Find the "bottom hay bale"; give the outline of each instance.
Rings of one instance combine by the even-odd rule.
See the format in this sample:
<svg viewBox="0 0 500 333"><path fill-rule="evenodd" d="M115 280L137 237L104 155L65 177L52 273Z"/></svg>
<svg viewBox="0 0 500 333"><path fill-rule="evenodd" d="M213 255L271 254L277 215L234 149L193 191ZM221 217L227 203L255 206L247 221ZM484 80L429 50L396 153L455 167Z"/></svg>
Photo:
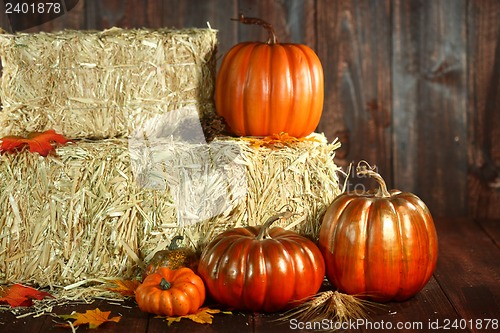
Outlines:
<svg viewBox="0 0 500 333"><path fill-rule="evenodd" d="M273 145L258 147L254 141L234 138L219 138L208 144L180 143L165 139L144 143L131 142L125 138L96 141L80 141L58 148L55 155L45 158L27 152L0 155L0 282L20 282L52 287L65 286L88 280L114 277L128 279L137 276L141 268L157 250L164 249L175 235L184 235L188 246L200 247L220 232L231 227L259 224L286 204L290 205L299 216L286 221L286 227L314 237L318 231L321 216L329 204L340 192L336 166L333 159L338 143L327 143L324 135L314 134L311 140L281 146Z"/></svg>

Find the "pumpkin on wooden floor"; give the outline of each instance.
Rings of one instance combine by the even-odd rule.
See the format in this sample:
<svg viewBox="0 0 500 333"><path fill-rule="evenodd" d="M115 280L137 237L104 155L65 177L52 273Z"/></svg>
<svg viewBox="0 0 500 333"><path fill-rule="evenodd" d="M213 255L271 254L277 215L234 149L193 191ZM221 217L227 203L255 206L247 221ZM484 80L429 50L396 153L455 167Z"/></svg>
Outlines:
<svg viewBox="0 0 500 333"><path fill-rule="evenodd" d="M239 136L267 136L283 132L295 137L304 137L310 134L316 129L321 117L324 99L324 76L321 62L313 50L306 45L289 43L278 43L274 30L270 24L260 19L254 18L247 18L240 14L238 21L247 24L256 24L266 28L269 34L269 40L265 42L248 42L240 43L231 48L223 59L216 79L215 96L216 112L224 118L231 132Z"/></svg>
<svg viewBox="0 0 500 333"><path fill-rule="evenodd" d="M376 301L400 301L408 299L420 291L430 279L436 265L438 252L437 235L431 214L425 204L415 194L394 190L388 191L385 182L380 175L366 164L360 163L357 169L358 176L371 176L381 185L378 190L359 193L351 192L345 193L336 198L325 213L319 235L319 246L325 259L327 277L331 283L345 293L365 296Z"/></svg>
<svg viewBox="0 0 500 333"><path fill-rule="evenodd" d="M234 309L258 312L274 312L297 305L306 298L316 293L319 289L324 278L325 269L323 257L315 244L310 240L294 232L278 227L269 228L275 220L288 218L293 215L289 210L270 217L263 226L252 226L229 229L215 237L203 251L198 268L198 272L203 279L210 295L219 303Z"/></svg>
<svg viewBox="0 0 500 333"><path fill-rule="evenodd" d="M158 251L154 255L148 264L143 274L143 278L155 272L159 267L166 267L172 269L178 269L182 267L186 267L196 271L199 259L198 256L194 250L188 247L180 247L178 242L183 240L183 236L179 236L174 237L167 249Z"/></svg>
<svg viewBox="0 0 500 333"><path fill-rule="evenodd" d="M175 270L164 267L160 267L155 273L148 275L135 291L135 295L136 301L141 311L166 316L181 316L194 313L200 308L205 299L206 293L204 284L200 277L194 273L191 269L185 267Z"/></svg>

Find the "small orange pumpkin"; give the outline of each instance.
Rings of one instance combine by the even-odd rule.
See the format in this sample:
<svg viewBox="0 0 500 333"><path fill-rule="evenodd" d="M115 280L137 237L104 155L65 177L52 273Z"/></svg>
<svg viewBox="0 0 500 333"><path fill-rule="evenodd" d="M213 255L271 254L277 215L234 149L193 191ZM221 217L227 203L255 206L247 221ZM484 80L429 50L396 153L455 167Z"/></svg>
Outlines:
<svg viewBox="0 0 500 333"><path fill-rule="evenodd" d="M141 311L166 316L181 316L194 313L200 308L204 301L206 293L204 284L201 278L190 269L185 267L176 270L172 270L165 267L161 267L154 273L147 276L141 285L136 289L135 294L136 301Z"/></svg>
<svg viewBox="0 0 500 333"><path fill-rule="evenodd" d="M265 42L247 42L239 43L229 50L223 59L216 79L215 96L216 112L224 118L231 133L240 136L267 136L283 132L295 137L304 137L312 133L316 128L321 118L324 99L324 77L322 65L316 53L306 45L289 43L278 43L274 30L270 24L260 19L254 18L247 18L241 15L238 20L245 24L257 24L267 29L269 34L269 40Z"/></svg>

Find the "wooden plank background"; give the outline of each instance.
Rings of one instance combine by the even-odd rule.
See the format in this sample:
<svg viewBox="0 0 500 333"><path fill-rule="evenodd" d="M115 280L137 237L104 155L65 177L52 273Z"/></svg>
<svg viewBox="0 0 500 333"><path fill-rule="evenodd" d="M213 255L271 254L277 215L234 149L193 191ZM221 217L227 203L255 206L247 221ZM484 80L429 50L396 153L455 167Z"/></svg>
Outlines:
<svg viewBox="0 0 500 333"><path fill-rule="evenodd" d="M232 46L241 41L266 39L266 33L258 27L241 25L229 20L242 12L246 15L260 17L274 24L280 41L307 44L318 53L325 70L325 101L323 117L317 131L324 132L331 141L338 136L343 145L336 157L339 164L345 167L362 159L376 165L391 187L415 193L426 202L435 216L470 216L484 218L500 218L500 0L259 0L142 0L79 0L75 7L67 14L49 22L30 28L28 32L61 30L65 28L78 29L104 29L116 26L129 28L140 27L207 27L207 22L219 32L219 58ZM2 10L0 27L11 32L9 19Z"/></svg>

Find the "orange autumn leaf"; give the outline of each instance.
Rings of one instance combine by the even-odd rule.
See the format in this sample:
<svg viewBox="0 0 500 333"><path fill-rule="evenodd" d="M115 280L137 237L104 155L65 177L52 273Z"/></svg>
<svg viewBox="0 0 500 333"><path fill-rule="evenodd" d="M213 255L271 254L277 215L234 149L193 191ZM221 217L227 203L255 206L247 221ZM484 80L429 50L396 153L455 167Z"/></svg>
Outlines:
<svg viewBox="0 0 500 333"><path fill-rule="evenodd" d="M108 318L112 311L101 311L98 307L94 310L88 310L84 313L75 313L68 315L59 315L59 317L65 320L74 319L76 320L70 324L72 325L66 324L58 325L60 326L69 328L72 326L74 327L88 324L90 329L94 329L107 322L114 322L118 323L122 317L118 316Z"/></svg>
<svg viewBox="0 0 500 333"><path fill-rule="evenodd" d="M121 294L123 296L134 296L136 288L140 285L140 281L136 280L114 280L110 281L117 286L113 288L108 288L108 290Z"/></svg>
<svg viewBox="0 0 500 333"><path fill-rule="evenodd" d="M1 139L0 152L14 152L19 151L27 146L30 152L34 153L36 152L43 156L47 156L51 151L55 150L53 143L65 144L70 141L63 136L57 133L53 130L48 130L44 132L38 132L30 133L27 137L15 136L6 136Z"/></svg>
<svg viewBox="0 0 500 333"><path fill-rule="evenodd" d="M19 284L14 284L9 287L0 287L0 303L8 303L12 307L27 306L31 306L33 303L33 299L40 300L46 297L53 297L52 295L46 292L43 292L36 289Z"/></svg>
<svg viewBox="0 0 500 333"><path fill-rule="evenodd" d="M281 133L277 133L269 136L258 138L260 137L242 137L242 139L249 142L254 148L267 147L269 148L289 146L300 142L309 141L317 142L318 140L316 138L312 137L296 138L298 137L291 136L287 133L283 132Z"/></svg>
<svg viewBox="0 0 500 333"><path fill-rule="evenodd" d="M217 309L213 309L206 307L202 307L195 313L182 316L165 317L169 327L173 322L180 322L183 318L192 320L194 322L202 324L212 324L213 314L221 313L228 314L233 314L228 311L222 312Z"/></svg>

